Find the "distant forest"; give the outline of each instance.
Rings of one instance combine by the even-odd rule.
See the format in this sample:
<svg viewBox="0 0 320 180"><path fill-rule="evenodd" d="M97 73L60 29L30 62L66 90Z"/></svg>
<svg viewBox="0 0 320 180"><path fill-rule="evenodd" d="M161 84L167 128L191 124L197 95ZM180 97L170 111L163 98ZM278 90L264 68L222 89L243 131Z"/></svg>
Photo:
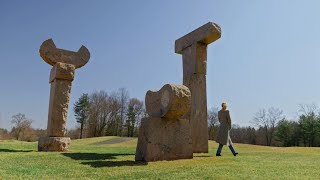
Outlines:
<svg viewBox="0 0 320 180"><path fill-rule="evenodd" d="M234 124L231 129L230 134L232 141L236 143L241 143L258 145L273 146L282 146L286 147L293 146L316 147L320 147L320 112L315 104L300 104L298 112L299 115L299 119L288 120L281 109L272 107L267 109L261 109L254 115L252 121L251 119L252 126L244 127L239 126ZM208 110L209 136L210 139L214 140L216 134L219 126L218 117L217 118L218 109L216 108Z"/></svg>
<svg viewBox="0 0 320 180"><path fill-rule="evenodd" d="M71 139L86 138L104 136L115 136L138 137L139 129L142 118L147 116L144 105L144 101L134 98L130 98L129 93L125 88L121 88L113 92L100 91L89 94L82 94L78 99L75 104L71 105L78 124L75 128L66 130L66 136L73 138ZM287 119L281 109L272 107L265 109L261 109L253 115L251 122L252 126L244 127L233 123L230 133L231 138L234 143L240 143L270 146L282 146L286 147L293 146L320 147L320 112L318 108L315 104L300 104L298 111L299 116L298 119ZM14 139L24 141L37 141L39 137L46 135L46 130L40 129L34 129L32 126L32 119L27 118L25 114L19 113L12 116L11 122L14 127L10 130L0 128L0 139ZM218 112L219 108L210 108L208 111L208 132L210 140L214 140L219 128Z"/></svg>

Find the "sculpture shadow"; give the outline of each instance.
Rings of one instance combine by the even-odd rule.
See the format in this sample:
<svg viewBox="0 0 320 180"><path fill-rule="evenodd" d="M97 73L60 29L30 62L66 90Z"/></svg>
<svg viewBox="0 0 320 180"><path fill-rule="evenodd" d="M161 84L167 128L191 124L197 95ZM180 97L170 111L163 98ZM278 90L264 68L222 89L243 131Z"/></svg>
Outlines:
<svg viewBox="0 0 320 180"><path fill-rule="evenodd" d="M94 168L110 167L114 167L129 166L141 166L149 164L147 162L137 161L123 160L125 161L99 161L87 162L83 162L80 164L89 165Z"/></svg>
<svg viewBox="0 0 320 180"><path fill-rule="evenodd" d="M198 158L209 157L213 157L213 155L195 155L197 156L193 156L193 158Z"/></svg>
<svg viewBox="0 0 320 180"><path fill-rule="evenodd" d="M7 149L0 149L0 152L32 152L32 150L21 150Z"/></svg>
<svg viewBox="0 0 320 180"><path fill-rule="evenodd" d="M136 166L147 165L147 163L145 162L138 162L134 161L126 160L121 161L121 160L114 161L114 159L117 159L117 156L123 156L136 155L134 154L128 154L106 153L102 154L96 153L63 153L61 154L72 159L77 160L83 161L84 160L89 162L81 162L81 164L86 165L90 165L90 166L95 168L106 167L111 167L130 166Z"/></svg>
<svg viewBox="0 0 320 180"><path fill-rule="evenodd" d="M61 154L72 159L77 160L101 160L116 159L116 156L122 156L135 155L133 154L124 154L108 153L104 154L92 153L63 153Z"/></svg>

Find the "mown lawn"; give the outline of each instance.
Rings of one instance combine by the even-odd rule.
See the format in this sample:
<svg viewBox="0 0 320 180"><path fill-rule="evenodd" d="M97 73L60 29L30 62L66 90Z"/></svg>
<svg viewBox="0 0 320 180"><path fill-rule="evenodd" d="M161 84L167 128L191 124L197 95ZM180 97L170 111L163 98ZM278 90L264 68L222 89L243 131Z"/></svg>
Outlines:
<svg viewBox="0 0 320 180"><path fill-rule="evenodd" d="M281 148L257 146L241 144L235 144L236 149L239 151L239 156L233 157L227 148L222 151L222 157L215 157L215 150L218 145L210 140L210 150L208 154L194 154L194 159L190 160L164 161L147 163L135 162L134 158L136 143L136 139L114 144L106 144L101 142L118 137L101 137L72 141L69 153L56 153L36 152L37 146L36 142L31 143L15 141L0 141L0 179L320 179L320 148L305 148L301 147L287 148Z"/></svg>

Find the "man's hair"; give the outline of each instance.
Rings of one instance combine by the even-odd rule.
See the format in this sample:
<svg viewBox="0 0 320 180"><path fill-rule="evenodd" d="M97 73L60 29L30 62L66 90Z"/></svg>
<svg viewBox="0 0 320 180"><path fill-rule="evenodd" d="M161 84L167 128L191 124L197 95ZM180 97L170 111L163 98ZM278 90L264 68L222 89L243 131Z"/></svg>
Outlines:
<svg viewBox="0 0 320 180"><path fill-rule="evenodd" d="M225 102L224 101L221 105L221 107L223 107L228 104Z"/></svg>

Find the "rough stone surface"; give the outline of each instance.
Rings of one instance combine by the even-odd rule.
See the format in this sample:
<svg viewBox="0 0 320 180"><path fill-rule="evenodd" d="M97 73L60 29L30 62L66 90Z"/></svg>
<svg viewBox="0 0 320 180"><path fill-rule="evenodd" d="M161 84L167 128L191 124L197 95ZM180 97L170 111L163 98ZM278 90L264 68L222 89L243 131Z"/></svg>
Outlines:
<svg viewBox="0 0 320 180"><path fill-rule="evenodd" d="M65 151L68 149L70 142L70 138L64 138L65 134L67 117L70 94L75 69L84 66L88 61L90 57L90 54L87 48L83 46L80 48L78 52L74 52L56 48L56 47L52 39L47 39L49 40L44 41L39 50L40 54L44 61L53 66L50 73L49 83L51 84L50 95L48 118L47 130L47 134L49 137L40 138L38 143L39 151Z"/></svg>
<svg viewBox="0 0 320 180"><path fill-rule="evenodd" d="M216 24L210 22L206 24L186 35L177 40L175 44L175 53L182 54L183 60L183 84L189 88L192 96L191 101L191 106L190 110L185 117L190 120L191 130L191 134L193 146L193 152L198 153L208 153L208 135L207 131L208 127L207 118L207 106L206 83L207 55L207 45L215 41L221 37L221 28Z"/></svg>
<svg viewBox="0 0 320 180"><path fill-rule="evenodd" d="M71 139L68 137L41 137L38 142L38 151L54 151L63 152L68 151L68 149L70 145Z"/></svg>
<svg viewBox="0 0 320 180"><path fill-rule="evenodd" d="M52 68L50 74L50 78L49 83L50 83L56 79L65 80L73 81L74 80L74 76L75 66L70 64L63 63L57 62Z"/></svg>
<svg viewBox="0 0 320 180"><path fill-rule="evenodd" d="M56 47L52 39L47 39L49 40L44 41L40 47L40 55L43 59L45 61L49 64L53 66L54 65L58 62L60 62L73 65L77 68L79 68L83 66L88 62L90 58L90 54L88 49L84 46L80 46L82 47L76 52L56 48Z"/></svg>
<svg viewBox="0 0 320 180"><path fill-rule="evenodd" d="M206 62L207 60L206 55L207 55L206 51L207 45L197 43L189 47L183 51L183 84L189 88L192 94L191 101L191 109L186 118L190 120L191 130L191 135L193 143L193 153L208 153L208 133L206 133L208 128L207 117L207 106L206 83Z"/></svg>
<svg viewBox="0 0 320 180"><path fill-rule="evenodd" d="M139 134L138 143L136 151L136 161L152 161L167 160L186 159L193 158L192 142L190 130L190 123L188 119L180 118L186 115L190 108L191 98L190 90L186 86L167 84L158 91L148 91L146 95L146 109L149 117L142 120L140 129L139 130Z"/></svg>
<svg viewBox="0 0 320 180"><path fill-rule="evenodd" d="M192 106L189 118L190 120L191 135L193 143L193 152L196 153L207 153L208 151L208 132L207 109L206 86L206 75L198 74L196 74L191 77L190 84L189 86L192 93L192 97L191 100Z"/></svg>
<svg viewBox="0 0 320 180"><path fill-rule="evenodd" d="M191 104L191 93L189 89L185 86L183 85L165 84L159 91L148 91L145 98L146 108L147 113L152 117L160 117L170 119L179 119L189 111Z"/></svg>
<svg viewBox="0 0 320 180"><path fill-rule="evenodd" d="M50 96L49 107L48 119L47 132L48 136L57 137L63 137L65 134L67 117L69 101L70 97L71 86L72 82L67 80L59 80L55 79L51 84Z"/></svg>
<svg viewBox="0 0 320 180"><path fill-rule="evenodd" d="M196 43L210 44L211 43L215 41L221 37L221 30L220 26L214 23L210 22L208 22L208 23L189 33L175 41L175 52L179 54L182 54L182 51L186 48Z"/></svg>
<svg viewBox="0 0 320 180"><path fill-rule="evenodd" d="M190 136L190 128L188 119L183 119L169 120L165 118L152 117L142 119L141 126L139 131L139 135L135 159L137 161L151 161L170 160L185 159L189 159L193 158L192 143Z"/></svg>
<svg viewBox="0 0 320 180"><path fill-rule="evenodd" d="M201 43L197 43L191 46L190 46L184 50L182 55L183 59L183 84L189 87L190 82L191 78L194 74L201 74L206 75L207 67L207 45Z"/></svg>

